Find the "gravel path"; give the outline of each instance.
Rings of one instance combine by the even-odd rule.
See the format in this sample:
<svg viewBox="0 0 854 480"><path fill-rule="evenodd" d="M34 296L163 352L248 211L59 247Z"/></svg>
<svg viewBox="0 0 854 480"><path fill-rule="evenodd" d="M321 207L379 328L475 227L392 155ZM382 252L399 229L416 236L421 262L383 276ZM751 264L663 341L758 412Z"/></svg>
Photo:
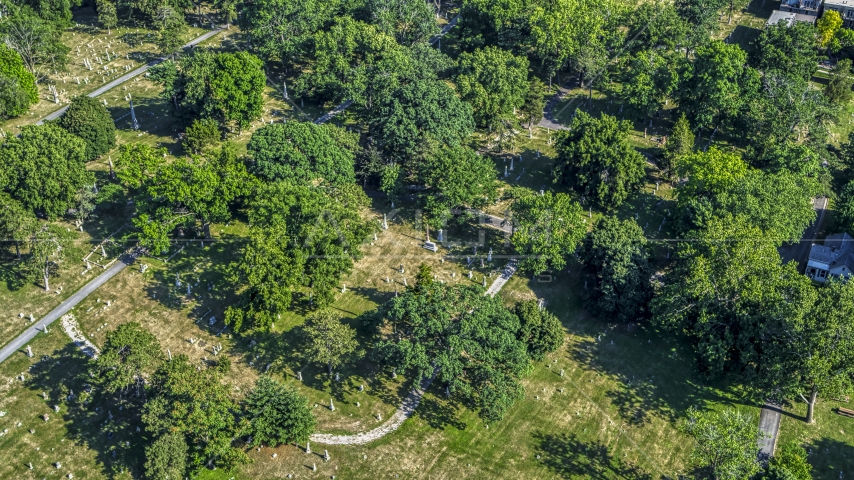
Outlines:
<svg viewBox="0 0 854 480"><path fill-rule="evenodd" d="M781 418L781 406L768 402L761 409L759 420L759 429L762 436L758 439L759 453L759 460L763 462L767 462L773 454L775 449Z"/></svg>
<svg viewBox="0 0 854 480"><path fill-rule="evenodd" d="M61 319L61 325L66 334L70 337L76 346L85 354L91 358L97 358L100 350L82 334L74 316L70 313L65 315Z"/></svg>
<svg viewBox="0 0 854 480"><path fill-rule="evenodd" d="M512 276L515 272L517 268L517 263L515 259L512 259L505 267L502 273L491 285L487 290L485 294L494 297L503 287Z"/></svg>

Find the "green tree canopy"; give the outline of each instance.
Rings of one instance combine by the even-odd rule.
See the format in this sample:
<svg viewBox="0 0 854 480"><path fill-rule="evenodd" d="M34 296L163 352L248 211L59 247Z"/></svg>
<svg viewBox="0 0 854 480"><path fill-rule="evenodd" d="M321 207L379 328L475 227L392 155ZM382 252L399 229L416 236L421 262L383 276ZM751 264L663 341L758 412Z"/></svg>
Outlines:
<svg viewBox="0 0 854 480"><path fill-rule="evenodd" d="M709 411L703 412L692 409L688 413L688 418L681 428L695 440L692 458L697 465L709 471L709 476L717 480L740 480L751 477L761 470L757 459L759 451L757 443L759 432L755 418L733 409L727 409L720 412Z"/></svg>
<svg viewBox="0 0 854 480"><path fill-rule="evenodd" d="M623 88L620 93L623 104L629 107L635 112L646 117L650 117L663 108L666 99L670 97L678 85L679 79L678 71L680 66L681 60L674 55L667 55L655 50L644 50L639 52L627 62L627 68L624 74Z"/></svg>
<svg viewBox="0 0 854 480"><path fill-rule="evenodd" d="M457 97L453 89L441 80L421 80L406 85L395 91L376 112L371 121L371 126L376 140L386 154L398 162L406 163L424 151L426 147L424 143L431 139L441 143L453 146L461 144L474 130L474 125L471 106Z"/></svg>
<svg viewBox="0 0 854 480"><path fill-rule="evenodd" d="M282 124L267 125L255 131L246 147L254 162L253 173L266 181L284 180L298 184L319 182L336 185L355 182L354 154L337 140L330 131L332 127L305 122L290 122Z"/></svg>
<svg viewBox="0 0 854 480"><path fill-rule="evenodd" d="M580 205L567 194L548 191L542 195L526 192L517 195L512 205L513 217L513 230L511 241L515 250L526 257L522 262L522 267L531 270L537 274L550 269L561 270L566 266L568 258L575 253L587 231L587 226L583 217Z"/></svg>
<svg viewBox="0 0 854 480"><path fill-rule="evenodd" d="M419 166L418 179L425 188L420 195L427 219L434 228L438 228L446 221L451 218L453 209L462 207L481 208L494 202L497 197L497 187L495 166L490 157L480 155L471 148L463 146L445 147L439 148Z"/></svg>
<svg viewBox="0 0 854 480"><path fill-rule="evenodd" d="M672 178L676 171L677 167L685 157L694 151L695 138L684 112L676 121L662 153L662 167L667 177Z"/></svg>
<svg viewBox="0 0 854 480"><path fill-rule="evenodd" d="M287 385L269 376L265 375L259 378L254 389L249 392L244 403L245 414L249 422L249 428L252 438L251 446L267 445L273 446L291 443L305 443L314 430L316 422L307 399L299 393L297 389Z"/></svg>
<svg viewBox="0 0 854 480"><path fill-rule="evenodd" d="M242 259L232 267L235 284L239 285L240 302L226 310L226 322L239 332L256 330L267 331L279 315L289 310L295 292L302 289L310 308L327 306L334 298L334 292L339 289L342 276L350 272L354 263L361 255L361 245L375 229L375 225L362 218L361 213L370 203L363 190L354 184L325 188L276 182L259 188L249 201L249 207L251 228L248 242L242 253ZM300 287L307 287L307 292Z"/></svg>
<svg viewBox="0 0 854 480"><path fill-rule="evenodd" d="M613 209L617 207L628 198L629 194L640 186L644 173L644 160L641 154L634 149L629 140L631 123L627 121L619 121L614 117L603 113L598 120L583 111L578 111L573 118L570 129L559 132L556 142L557 154L553 174L556 182L568 185L581 195L594 201L604 208Z"/></svg>
<svg viewBox="0 0 854 480"><path fill-rule="evenodd" d="M36 104L39 100L38 91L36 87L35 77L26 67L23 60L18 52L0 43L0 114L5 118L18 116L25 112L31 104Z"/></svg>
<svg viewBox="0 0 854 480"><path fill-rule="evenodd" d="M108 391L125 393L131 386L135 386L137 397L141 394L147 378L158 368L163 359L162 349L156 337L137 322L130 322L121 325L117 328L107 333L105 342L95 364L103 380L104 386Z"/></svg>
<svg viewBox="0 0 854 480"><path fill-rule="evenodd" d="M53 224L44 224L33 230L29 237L29 255L22 266L25 274L33 280L42 280L45 291L50 291L49 278L59 275L59 265L66 257L66 252L71 245L71 234L65 229Z"/></svg>
<svg viewBox="0 0 854 480"><path fill-rule="evenodd" d="M407 50L396 42L394 38L378 30L375 26L345 16L340 18L331 27L315 35L314 62L310 71L302 74L295 87L300 94L331 101L352 100L357 111L370 118L372 111L387 100L390 95L401 86L403 80L413 77L416 67Z"/></svg>
<svg viewBox="0 0 854 480"><path fill-rule="evenodd" d="M222 138L218 123L214 119L208 118L203 119L196 119L186 130L183 140L184 149L194 154L200 154L209 149L218 146Z"/></svg>
<svg viewBox="0 0 854 480"><path fill-rule="evenodd" d="M64 69L68 61L68 55L70 48L63 43L62 38L63 26L41 18L33 14L27 8L17 9L13 15L6 16L0 24L0 37L5 45L18 53L23 61L26 68L34 77L36 83L45 77L51 72ZM32 96L28 80L24 79L19 84Z"/></svg>
<svg viewBox="0 0 854 480"><path fill-rule="evenodd" d="M165 433L155 439L145 450L145 461L144 465L146 478L154 480L171 480L185 477L188 463L188 446L183 435L179 433Z"/></svg>
<svg viewBox="0 0 854 480"><path fill-rule="evenodd" d="M98 21L101 23L102 27L107 29L109 34L111 34L111 29L116 27L118 23L116 4L108 0L98 0L96 3L96 8L98 16Z"/></svg>
<svg viewBox="0 0 854 480"><path fill-rule="evenodd" d="M165 161L166 151L164 147L157 148L143 143L128 143L120 146L116 166L116 175L120 182L127 188L136 190L142 187L149 179L155 175L157 171Z"/></svg>
<svg viewBox="0 0 854 480"><path fill-rule="evenodd" d="M58 121L59 126L86 141L86 160L94 160L114 148L116 143L116 129L111 115L100 101L85 95L75 97L65 112Z"/></svg>
<svg viewBox="0 0 854 480"><path fill-rule="evenodd" d="M774 455L769 462L768 468L762 478L762 480L812 480L812 476L811 472L812 468L807 458L807 451L795 441L791 441L779 446L776 450Z"/></svg>
<svg viewBox="0 0 854 480"><path fill-rule="evenodd" d="M854 81L851 77L852 73L852 60L847 58L839 60L832 70L829 82L825 88L825 95L830 103L836 105L844 104L850 101L854 93L852 93L852 86L854 86Z"/></svg>
<svg viewBox="0 0 854 480"><path fill-rule="evenodd" d="M241 30L247 33L254 49L263 59L270 61L278 60L289 67L304 62L311 53L315 34L331 22L341 5L341 0L309 0L296 2L291 0L260 0L246 4L240 19Z"/></svg>
<svg viewBox="0 0 854 480"><path fill-rule="evenodd" d="M764 29L754 43L755 48L751 56L751 63L762 72L769 73L773 71L793 76L809 81L818 68L818 59L816 30L811 24L804 22L795 22L791 26L786 22L780 22Z"/></svg>
<svg viewBox="0 0 854 480"><path fill-rule="evenodd" d="M189 468L194 471L213 466L228 469L249 461L242 449L233 446L234 439L244 431L245 427L237 418L238 406L231 396L231 387L224 384L218 371L212 368L196 369L196 362L192 362L183 354L163 363L150 379L151 397L143 407L142 420L148 433L157 437L168 434L182 435L188 447ZM180 449L179 445L170 447L168 458L177 458L175 450Z"/></svg>
<svg viewBox="0 0 854 480"><path fill-rule="evenodd" d="M394 38L402 45L409 46L419 42L425 42L440 31L439 26L436 21L436 8L433 3L416 0L366 0L364 9L371 22L376 25L377 29Z"/></svg>
<svg viewBox="0 0 854 480"><path fill-rule="evenodd" d="M559 319L553 314L540 305L537 300L529 300L516 304L515 313L519 318L521 327L517 337L527 345L527 353L532 360L542 361L546 354L556 351L563 343L565 332Z"/></svg>
<svg viewBox="0 0 854 480"><path fill-rule="evenodd" d="M3 248L7 248L13 244L15 248L16 257L20 260L21 256L20 246L24 243L38 226L35 215L24 207L21 203L13 198L5 192L0 191L0 238L4 238Z"/></svg>
<svg viewBox="0 0 854 480"><path fill-rule="evenodd" d="M455 80L461 98L473 106L475 122L481 126L488 126L500 118L515 116L516 109L523 106L529 86L528 81L528 60L524 57L518 57L507 51L494 47L486 47L469 53L460 54L458 71Z"/></svg>
<svg viewBox="0 0 854 480"><path fill-rule="evenodd" d="M327 366L329 374L332 375L332 370L351 358L357 356L359 344L355 337L355 330L342 322L340 314L330 309L324 309L313 313L307 317L303 330L303 334L305 338L303 353L307 360Z"/></svg>
<svg viewBox="0 0 854 480"><path fill-rule="evenodd" d="M581 255L586 269L593 278L593 294L590 299L594 311L602 318L612 319L624 322L635 321L646 314L647 304L651 296L649 257L647 242L643 231L635 221L630 219L622 221L612 216L606 216L597 223L584 244Z"/></svg>
<svg viewBox="0 0 854 480"><path fill-rule="evenodd" d="M388 367L409 375L416 384L423 379L434 377L447 386L447 392L457 400L475 408L484 420L499 421L524 391L520 381L530 368L526 342L519 340L521 325L518 317L504 306L501 299L483 295L483 289L477 286L446 285L434 283L421 291L409 290L392 299L378 310L379 330L388 333L377 341L374 357Z"/></svg>
<svg viewBox="0 0 854 480"><path fill-rule="evenodd" d="M94 175L85 169L86 155L86 144L80 138L53 124L22 127L20 136L8 138L0 147L0 168L6 172L7 180L6 190L29 210L43 213L51 219L64 214L68 209L74 206L75 195L83 186L94 184Z"/></svg>

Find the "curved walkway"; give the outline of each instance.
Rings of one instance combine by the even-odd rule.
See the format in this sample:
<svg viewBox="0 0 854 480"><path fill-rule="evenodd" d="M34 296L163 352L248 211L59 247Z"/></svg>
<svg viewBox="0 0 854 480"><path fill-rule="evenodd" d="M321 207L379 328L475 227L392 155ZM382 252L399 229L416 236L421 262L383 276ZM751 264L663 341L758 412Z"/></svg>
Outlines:
<svg viewBox="0 0 854 480"><path fill-rule="evenodd" d="M362 445L378 439L398 429L412 415L419 404L424 393L430 386L436 374L431 378L423 380L420 387L412 390L407 396L397 410L385 424L369 431L351 435L313 434L310 438L310 442L332 445ZM514 259L508 264L501 276L495 280L485 294L493 296L500 290L515 271L516 263Z"/></svg>

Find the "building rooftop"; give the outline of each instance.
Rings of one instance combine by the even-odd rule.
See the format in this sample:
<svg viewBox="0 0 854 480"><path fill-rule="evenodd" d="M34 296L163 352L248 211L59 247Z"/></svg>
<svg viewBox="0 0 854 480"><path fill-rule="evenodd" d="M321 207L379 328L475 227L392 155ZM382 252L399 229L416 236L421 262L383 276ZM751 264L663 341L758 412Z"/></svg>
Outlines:
<svg viewBox="0 0 854 480"><path fill-rule="evenodd" d="M824 245L813 244L810 251L809 260L815 261L829 265L831 269L843 265L847 266L849 270L854 270L854 239L846 233L841 233L828 236L825 240Z"/></svg>
<svg viewBox="0 0 854 480"><path fill-rule="evenodd" d="M790 27L796 22L807 22L811 24L815 23L817 17L810 15L801 14L776 10L771 13L770 19L766 22L766 26L776 25L778 23L784 22Z"/></svg>
<svg viewBox="0 0 854 480"><path fill-rule="evenodd" d="M850 8L854 8L854 0L824 0L824 4L827 6L846 7Z"/></svg>
<svg viewBox="0 0 854 480"><path fill-rule="evenodd" d="M821 0L782 0L781 5L785 5L794 8L808 10L818 10L821 5Z"/></svg>

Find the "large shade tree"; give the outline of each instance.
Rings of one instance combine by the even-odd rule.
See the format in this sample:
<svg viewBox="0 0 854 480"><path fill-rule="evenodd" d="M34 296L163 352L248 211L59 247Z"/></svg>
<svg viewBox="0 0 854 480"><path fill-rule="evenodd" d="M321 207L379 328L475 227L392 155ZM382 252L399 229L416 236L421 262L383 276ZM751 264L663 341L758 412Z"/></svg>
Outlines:
<svg viewBox="0 0 854 480"><path fill-rule="evenodd" d="M524 104L528 88L528 58L513 55L511 52L492 47L486 47L470 53L462 53L458 60L459 65L455 80L461 98L472 105L476 122L481 126L492 126L496 120L515 117L516 110Z"/></svg>
<svg viewBox="0 0 854 480"><path fill-rule="evenodd" d="M273 446L291 443L305 443L314 430L316 422L307 399L299 393L297 389L269 376L265 375L259 378L254 388L248 393L244 403L244 409L249 425L253 446L259 446L263 444Z"/></svg>
<svg viewBox="0 0 854 480"><path fill-rule="evenodd" d="M587 228L580 205L567 194L547 192L540 195L527 191L523 191L517 194L512 205L513 217L513 231L511 237L511 242L515 250L525 257L521 266L538 274L547 270L561 270L565 267L570 256L575 253L586 233Z"/></svg>
<svg viewBox="0 0 854 480"><path fill-rule="evenodd" d="M629 138L631 123L606 114L597 119L582 111L578 111L573 118L570 129L561 131L556 141L557 155L553 172L555 182L568 185L581 195L608 209L615 209L635 190L640 187L644 174L644 158L631 144Z"/></svg>
<svg viewBox="0 0 854 480"><path fill-rule="evenodd" d="M58 121L59 126L76 135L86 142L86 160L94 160L114 148L116 143L116 129L112 117L102 102L83 94L74 98L68 108Z"/></svg>
<svg viewBox="0 0 854 480"><path fill-rule="evenodd" d="M459 401L472 406L482 418L488 421L499 421L524 391L520 379L531 369L526 344L519 338L521 325L518 317L504 306L500 299L483 295L483 288L472 286L446 285L435 282L417 290L408 290L381 307L377 313L382 338L377 342L374 357L388 368L409 375L414 382L433 377L444 385L448 394Z"/></svg>
<svg viewBox="0 0 854 480"><path fill-rule="evenodd" d="M125 393L131 386L135 387L137 397L142 394L146 382L158 367L163 359L162 349L157 339L153 334L136 322L130 322L121 325L117 328L107 333L106 340L95 363L96 368L99 372L107 391Z"/></svg>

